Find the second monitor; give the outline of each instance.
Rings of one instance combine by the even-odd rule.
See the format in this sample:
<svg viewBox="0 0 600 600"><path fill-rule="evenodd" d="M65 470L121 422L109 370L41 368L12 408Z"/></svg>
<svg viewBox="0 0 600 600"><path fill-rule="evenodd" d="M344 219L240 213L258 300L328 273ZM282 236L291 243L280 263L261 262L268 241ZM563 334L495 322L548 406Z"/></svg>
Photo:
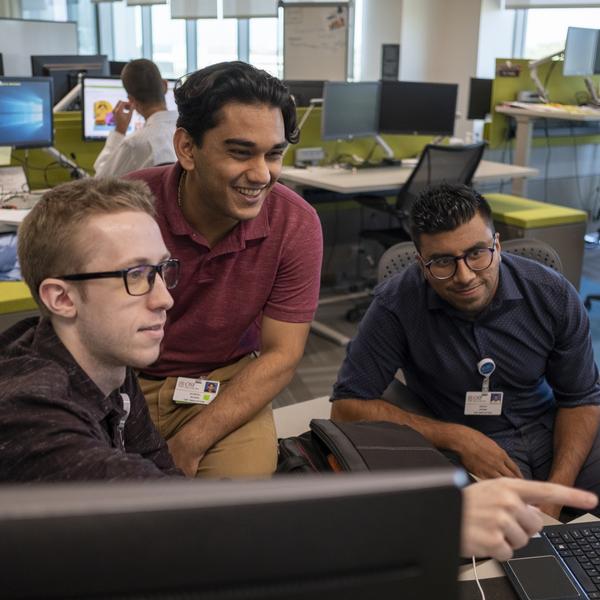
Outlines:
<svg viewBox="0 0 600 600"><path fill-rule="evenodd" d="M379 118L379 129L380 133L452 136L454 132L458 86L453 84L394 81L382 81L381 86L381 96Z"/></svg>
<svg viewBox="0 0 600 600"><path fill-rule="evenodd" d="M127 93L124 88L121 79L117 77L84 77L82 81L82 105L83 135L84 139L89 141L106 139L111 131L115 130L115 124L113 116L113 109L119 100L127 101ZM175 84L175 80L168 80L168 89L165 97L168 110L176 110L173 90ZM143 117L134 111L127 133L143 127L144 121Z"/></svg>
<svg viewBox="0 0 600 600"><path fill-rule="evenodd" d="M326 82L323 91L323 104L321 128L321 136L324 140L343 139L351 139L357 137L377 136L378 132L379 82Z"/></svg>

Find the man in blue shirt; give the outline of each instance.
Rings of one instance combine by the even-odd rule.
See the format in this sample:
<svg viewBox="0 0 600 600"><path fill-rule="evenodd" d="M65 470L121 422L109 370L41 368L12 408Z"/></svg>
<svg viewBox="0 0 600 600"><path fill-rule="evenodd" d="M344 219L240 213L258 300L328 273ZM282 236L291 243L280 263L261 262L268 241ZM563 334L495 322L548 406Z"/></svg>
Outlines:
<svg viewBox="0 0 600 600"><path fill-rule="evenodd" d="M334 387L332 417L339 420L385 420L408 424L437 446L456 452L465 467L479 478L522 477L600 490L600 442L597 438L600 415L600 387L592 350L588 318L577 293L564 277L539 263L515 256L502 255L498 235L494 233L491 209L483 197L469 187L442 185L424 193L414 205L411 216L411 233L419 253L417 263L378 287L372 304L349 348ZM403 371L408 388L424 402L434 418L416 415L380 399L399 368ZM561 506L545 505L542 510L557 517Z"/></svg>

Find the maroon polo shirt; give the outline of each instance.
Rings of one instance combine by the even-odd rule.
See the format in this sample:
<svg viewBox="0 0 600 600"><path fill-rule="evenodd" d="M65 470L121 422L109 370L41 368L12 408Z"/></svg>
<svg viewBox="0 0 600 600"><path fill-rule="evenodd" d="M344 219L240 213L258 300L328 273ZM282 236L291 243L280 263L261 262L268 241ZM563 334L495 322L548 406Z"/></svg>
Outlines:
<svg viewBox="0 0 600 600"><path fill-rule="evenodd" d="M177 164L146 169L132 173L127 177L146 181L156 198L157 218L165 243L172 255L182 261L179 285L172 291L174 306L169 312L159 361L144 371L155 376L198 376L230 363L253 351L260 350L260 325L262 315L284 322L301 323L311 321L317 308L322 257L322 230L316 211L298 195L282 184L275 184L256 219L241 222L211 249L204 237L194 230L185 219L177 201L177 187L182 168Z"/></svg>

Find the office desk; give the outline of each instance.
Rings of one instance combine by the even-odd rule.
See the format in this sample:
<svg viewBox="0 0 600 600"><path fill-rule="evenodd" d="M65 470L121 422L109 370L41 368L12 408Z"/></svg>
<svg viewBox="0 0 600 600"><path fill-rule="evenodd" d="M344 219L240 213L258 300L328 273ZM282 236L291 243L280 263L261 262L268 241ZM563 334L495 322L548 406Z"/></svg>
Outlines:
<svg viewBox="0 0 600 600"><path fill-rule="evenodd" d="M398 191L407 180L414 167L391 167L387 166L361 169L347 169L336 167L311 167L304 169L284 167L280 178L283 182L303 188L316 188L344 195L354 195L362 193L387 192L393 194ZM474 181L478 182L518 177L523 178L538 175L538 169L482 160L474 174ZM342 346L346 346L351 338L316 320L312 322L311 330ZM319 305L364 298L370 293L365 291L319 299Z"/></svg>
<svg viewBox="0 0 600 600"><path fill-rule="evenodd" d="M379 167L359 169L348 169L336 167L310 167L306 169L300 169L292 167L284 167L280 178L284 183L288 183L303 187L312 187L343 194L354 194L380 192L397 192L407 180L414 167ZM477 169L474 176L474 182L480 182L510 178L524 178L538 175L538 170L533 168L482 160Z"/></svg>
<svg viewBox="0 0 600 600"><path fill-rule="evenodd" d="M592 109L588 112L575 112L565 109L555 109L539 105L532 104L526 108L507 105L496 106L495 111L514 118L517 124L515 146L514 164L527 168L529 164L534 119L546 118L559 119L571 121L600 121L600 110ZM525 178L513 178L512 191L514 195L526 196L527 190Z"/></svg>

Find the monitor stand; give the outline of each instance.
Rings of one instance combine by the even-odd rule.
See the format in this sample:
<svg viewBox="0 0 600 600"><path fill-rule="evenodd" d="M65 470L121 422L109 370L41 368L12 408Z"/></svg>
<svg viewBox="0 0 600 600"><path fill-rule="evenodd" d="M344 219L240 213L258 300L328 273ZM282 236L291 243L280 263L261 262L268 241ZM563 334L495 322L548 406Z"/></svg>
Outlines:
<svg viewBox="0 0 600 600"><path fill-rule="evenodd" d="M590 103L594 106L600 106L600 98L597 91L592 78L588 76L584 78L585 84L590 95Z"/></svg>

